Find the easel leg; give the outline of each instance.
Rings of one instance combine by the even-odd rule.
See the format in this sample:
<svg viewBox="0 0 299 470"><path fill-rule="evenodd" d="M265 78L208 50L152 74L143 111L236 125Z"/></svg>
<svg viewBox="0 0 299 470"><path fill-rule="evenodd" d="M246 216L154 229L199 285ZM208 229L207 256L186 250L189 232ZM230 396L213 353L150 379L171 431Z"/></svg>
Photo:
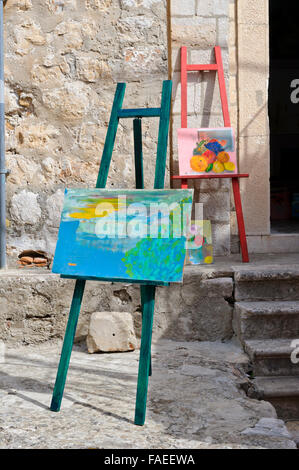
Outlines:
<svg viewBox="0 0 299 470"><path fill-rule="evenodd" d="M144 305L146 297L147 286L141 285L140 288L141 299L142 315L142 322L143 320ZM152 361L150 356L149 374L149 376L152 376Z"/></svg>
<svg viewBox="0 0 299 470"><path fill-rule="evenodd" d="M246 236L244 220L241 200L240 191L239 178L232 178L232 182L234 197L236 212L238 227L240 242L243 262L249 262L249 258L248 251Z"/></svg>
<svg viewBox="0 0 299 470"><path fill-rule="evenodd" d="M148 384L148 379L150 370L151 356L151 346L152 332L155 297L155 286L142 286L143 307L142 326L141 342L139 366L137 388L135 415L135 425L143 425L145 421L146 408Z"/></svg>
<svg viewBox="0 0 299 470"><path fill-rule="evenodd" d="M85 286L85 280L77 280L76 283L68 321L65 334L61 355L54 388L51 405L50 407L51 411L59 411L60 409L62 399L71 355L79 314Z"/></svg>
<svg viewBox="0 0 299 470"><path fill-rule="evenodd" d="M181 184L181 189L188 189L188 180L184 179L182 179Z"/></svg>

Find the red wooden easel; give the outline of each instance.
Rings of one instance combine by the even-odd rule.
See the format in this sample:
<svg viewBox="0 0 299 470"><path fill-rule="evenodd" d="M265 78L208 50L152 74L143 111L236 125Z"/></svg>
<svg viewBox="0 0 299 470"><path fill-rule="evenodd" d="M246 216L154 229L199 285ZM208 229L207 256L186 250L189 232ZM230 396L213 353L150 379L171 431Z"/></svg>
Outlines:
<svg viewBox="0 0 299 470"><path fill-rule="evenodd" d="M181 128L187 128L187 75L188 71L214 71L218 72L218 77L221 101L224 123L224 127L231 127L231 123L229 113L227 96L225 82L222 59L221 50L219 46L215 46L215 52L216 64L187 64L187 49L184 45L181 49ZM178 175L172 176L172 179L177 180L181 180L181 185L182 189L188 188L188 179L194 179L198 180L202 179L225 178L231 178L233 190L236 212L242 257L242 262L249 262L248 250L240 192L239 178L248 178L249 174L233 174L231 175L186 175L182 176Z"/></svg>

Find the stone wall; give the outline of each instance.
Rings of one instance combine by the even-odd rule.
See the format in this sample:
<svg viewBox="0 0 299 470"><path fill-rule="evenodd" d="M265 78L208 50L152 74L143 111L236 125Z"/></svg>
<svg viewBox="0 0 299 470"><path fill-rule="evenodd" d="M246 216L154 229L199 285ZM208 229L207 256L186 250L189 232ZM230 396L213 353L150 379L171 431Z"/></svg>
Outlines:
<svg viewBox="0 0 299 470"><path fill-rule="evenodd" d="M229 91L229 0L213 1L200 0L184 2L173 0L168 2L171 12L169 41L167 45L167 4L166 0L8 0L5 9L6 138L7 166L11 171L8 181L8 252L11 266L21 249L43 249L53 255L55 247L64 187L91 186L95 183L111 108L116 82L124 80L128 83L124 106L159 106L162 81L168 76L173 79L173 119L170 136L170 168L177 173L177 151L176 130L180 125L179 47L184 44L189 47L188 58L190 62L209 62L214 60L213 47L217 44L222 47L227 86ZM216 73L189 74L189 126L219 126L223 124L219 92ZM203 182L195 196L196 201L204 202L204 216L212 220L215 245L218 253L227 254L230 250L230 187L228 182ZM132 122L122 121L118 133L108 186L133 187L134 173L132 132ZM146 184L150 187L153 182L156 146L157 120L143 121Z"/></svg>
<svg viewBox="0 0 299 470"><path fill-rule="evenodd" d="M172 155L172 164L174 172L178 175L177 150L177 129L181 127L180 110L181 91L180 86L180 47L183 45L188 47L188 63L213 63L215 60L213 48L217 45L221 46L224 66L227 90L229 95L229 0L189 0L185 2L178 0L171 0L171 71L174 84L173 97L173 118L171 136L173 142ZM223 120L218 81L215 72L188 72L188 127L223 127ZM195 194L195 200L204 204L204 217L211 220L216 254L228 254L230 250L230 182L218 180L204 181L199 184L195 183L197 190Z"/></svg>
<svg viewBox="0 0 299 470"><path fill-rule="evenodd" d="M63 192L66 186L93 186L95 183L110 113L116 82L125 80L128 84L124 106L159 106L162 79L173 78L173 113L170 134L170 169L174 174L178 171L176 130L180 127L180 67L179 50L181 45L188 45L188 61L193 62L210 62L214 60L213 47L218 43L222 48L232 124L236 133L240 172L250 172L250 179L241 182L245 220L250 245L250 235L269 234L269 131L267 111L268 49L268 8L265 0L91 0L7 0L5 8L6 139L7 165L11 172L7 179L8 205L8 253L13 261L22 249L43 249L53 254L56 240ZM215 247L218 254L229 254L231 234L237 234L234 206L230 198L230 182L201 182L194 199L204 203L204 216L212 220ZM188 126L223 126L219 92L215 72L203 73L189 73L188 99L189 107ZM133 187L133 171L132 122L122 121L118 133L108 186ZM152 186L156 151L157 120L144 120L145 176L147 187ZM237 236L232 250L239 251ZM257 200L260 208L256 214Z"/></svg>
<svg viewBox="0 0 299 470"><path fill-rule="evenodd" d="M164 338L182 341L213 341L230 339L233 334L232 320L233 316L233 274L230 269L201 271L195 266L189 266L185 268L184 285L175 284L169 287L157 288L153 332L153 341ZM33 270L18 270L0 271L0 339L8 343L39 343L57 338L63 338L74 288L74 280L61 279L58 275L44 271ZM141 306L139 286L114 283L90 282L86 284L76 335L76 341L84 340L87 334L91 313L99 311L128 312L132 317L137 337L140 337L141 323Z"/></svg>
<svg viewBox="0 0 299 470"><path fill-rule="evenodd" d="M116 84L117 80L128 83L123 107L159 106L163 79L167 79L167 35L166 0L8 0L5 7L6 145L7 168L12 170L7 180L8 208L8 251L13 260L22 249L44 249L50 253L54 253L64 187L95 186L100 160ZM133 187L134 175L132 121L122 121L118 133L109 179L108 186ZM148 187L152 186L155 161L158 120L143 120L144 137L145 177Z"/></svg>

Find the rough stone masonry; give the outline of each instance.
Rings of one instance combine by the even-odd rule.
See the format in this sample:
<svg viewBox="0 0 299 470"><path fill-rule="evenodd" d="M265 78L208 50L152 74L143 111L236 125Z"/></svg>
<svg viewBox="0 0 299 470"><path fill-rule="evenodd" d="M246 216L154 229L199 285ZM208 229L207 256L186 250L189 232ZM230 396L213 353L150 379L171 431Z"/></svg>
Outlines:
<svg viewBox="0 0 299 470"><path fill-rule="evenodd" d="M8 0L5 8L6 144L6 161L11 173L7 180L8 204L8 245L9 255L14 258L24 249L42 249L53 254L57 236L62 200L65 187L95 186L104 141L117 81L127 81L127 88L124 107L159 106L163 79L167 79L167 37L166 0ZM120 125L108 182L108 186L122 188L134 186L133 143L132 122L123 120ZM143 125L144 137L145 175L147 187L151 187L156 154L157 120L146 120Z"/></svg>
<svg viewBox="0 0 299 470"><path fill-rule="evenodd" d="M54 254L64 188L95 185L113 99L116 83L123 80L128 84L123 107L159 106L163 79L173 78L173 123L170 140L170 166L174 171L176 158L176 129L179 125L179 106L180 92L178 84L179 70L178 51L183 43L190 47L189 59L196 63L213 61L212 50L216 44L222 45L226 78L228 73L229 0L218 1L188 0L186 9L180 8L181 1L172 0L169 37L167 39L167 0L8 0L5 9L5 45L6 153L7 167L11 172L7 180L8 204L7 226L9 259L14 260L23 249L40 249ZM190 76L190 125L216 126L222 124L218 87L213 73ZM229 252L230 234L230 205L229 186L225 183L205 183L201 185L200 202L204 202L205 216L212 220L217 251L223 254ZM132 121L121 120L108 181L108 187L134 188ZM152 187L156 152L158 119L148 119L143 121L145 186Z"/></svg>

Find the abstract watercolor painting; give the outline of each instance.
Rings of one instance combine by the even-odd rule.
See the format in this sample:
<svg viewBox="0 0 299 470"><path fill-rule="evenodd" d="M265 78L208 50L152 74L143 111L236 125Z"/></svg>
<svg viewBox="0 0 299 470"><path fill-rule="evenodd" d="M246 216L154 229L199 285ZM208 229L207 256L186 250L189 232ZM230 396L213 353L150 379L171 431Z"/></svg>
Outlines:
<svg viewBox="0 0 299 470"><path fill-rule="evenodd" d="M191 222L190 230L187 235L187 252L186 263L195 265L200 264L213 264L213 250L212 239L211 222L208 220L196 220Z"/></svg>
<svg viewBox="0 0 299 470"><path fill-rule="evenodd" d="M170 282L182 282L184 264L186 252L186 234L190 224L193 193L193 189L179 190L124 190L90 189L66 189L64 203L52 271L63 275L87 277L111 280Z"/></svg>
<svg viewBox="0 0 299 470"><path fill-rule="evenodd" d="M178 129L178 145L179 167L180 175L195 175L232 174L237 173L237 166L234 140L234 136L232 128L206 129Z"/></svg>

